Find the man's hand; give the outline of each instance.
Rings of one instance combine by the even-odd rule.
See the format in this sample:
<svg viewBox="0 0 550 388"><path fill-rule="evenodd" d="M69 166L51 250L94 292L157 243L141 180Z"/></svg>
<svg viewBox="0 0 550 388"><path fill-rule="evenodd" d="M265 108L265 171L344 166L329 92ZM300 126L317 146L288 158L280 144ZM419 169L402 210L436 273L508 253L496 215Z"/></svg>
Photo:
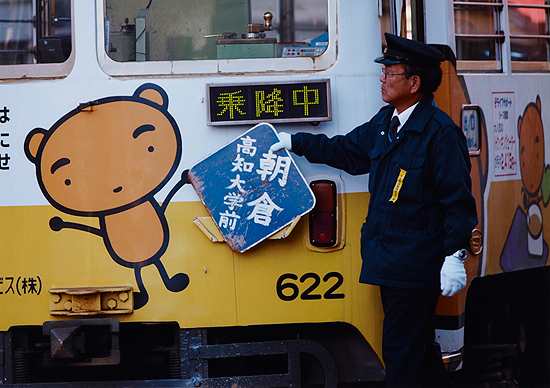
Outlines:
<svg viewBox="0 0 550 388"><path fill-rule="evenodd" d="M290 151L291 151L292 147L292 144L291 135L287 133L283 132L279 132L278 134L280 141L276 143L273 144L270 148L271 151L274 152L278 151L284 148Z"/></svg>
<svg viewBox="0 0 550 388"><path fill-rule="evenodd" d="M452 296L466 285L467 277L463 261L458 258L456 253L446 257L440 272L440 279L442 294L444 296Z"/></svg>

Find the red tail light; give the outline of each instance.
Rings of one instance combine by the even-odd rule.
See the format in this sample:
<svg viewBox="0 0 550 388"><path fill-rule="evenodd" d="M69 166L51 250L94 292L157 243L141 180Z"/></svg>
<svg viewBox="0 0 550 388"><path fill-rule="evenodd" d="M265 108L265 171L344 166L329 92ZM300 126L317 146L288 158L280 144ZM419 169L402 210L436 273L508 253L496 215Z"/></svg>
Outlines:
<svg viewBox="0 0 550 388"><path fill-rule="evenodd" d="M311 181L310 186L316 198L316 205L313 210L309 213L309 237L311 245L317 247L330 247L336 245L337 241L337 192L335 183L327 180Z"/></svg>

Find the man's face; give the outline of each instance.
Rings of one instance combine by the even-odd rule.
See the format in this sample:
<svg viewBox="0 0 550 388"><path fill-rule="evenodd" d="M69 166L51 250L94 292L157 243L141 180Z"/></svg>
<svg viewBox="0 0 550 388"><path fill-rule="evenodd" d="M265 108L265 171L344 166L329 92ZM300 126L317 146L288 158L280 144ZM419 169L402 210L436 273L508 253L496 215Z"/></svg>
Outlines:
<svg viewBox="0 0 550 388"><path fill-rule="evenodd" d="M381 89L382 97L383 101L397 107L401 105L405 102L411 99L412 85L411 81L412 77L408 79L404 76L405 70L403 64L396 64L394 65L385 65L382 70L380 81L382 82Z"/></svg>

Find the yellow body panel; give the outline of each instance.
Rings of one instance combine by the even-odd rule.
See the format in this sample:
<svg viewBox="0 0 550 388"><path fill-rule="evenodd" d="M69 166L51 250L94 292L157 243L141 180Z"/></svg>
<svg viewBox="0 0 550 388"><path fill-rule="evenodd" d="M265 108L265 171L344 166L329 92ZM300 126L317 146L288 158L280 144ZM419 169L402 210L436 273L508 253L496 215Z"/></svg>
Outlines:
<svg viewBox="0 0 550 388"><path fill-rule="evenodd" d="M201 202L174 202L169 204L166 213L170 230L169 247L162 257L162 262L170 276L180 272L188 274L190 279L189 287L180 292L172 292L166 289L155 266L150 264L142 269L143 281L149 293L150 300L144 307L129 314L115 315L121 321L177 321L182 328L293 323L346 321L357 327L377 353L381 355L381 338L382 316L378 287L363 285L358 282L361 267L360 250L360 228L367 213L368 193L346 194L347 218L345 248L336 251L314 252L306 248L307 222L303 218L287 238L280 240L267 240L244 254L232 252L226 244L211 242L193 222L194 217L208 216ZM62 215L66 220L98 227L96 218L72 217L61 213L51 206L34 206L30 207L0 207L2 260L0 292L0 331L16 325L40 325L47 321L68 318L50 314L50 289L55 288L132 286L136 290L134 270L116 263L110 256L101 237L80 230L64 229L58 232L50 230L49 219ZM294 274L298 280L285 280L297 287L296 297L289 301L279 299L277 292L277 282L283 274ZM325 292L338 281L335 276L323 279L329 273L340 273L344 282L333 293L344 294L344 299L325 299ZM319 299L302 300L304 293ZM315 274L321 282L314 287ZM30 287L31 278L36 284L34 289ZM282 294L288 295L291 290L287 288Z"/></svg>

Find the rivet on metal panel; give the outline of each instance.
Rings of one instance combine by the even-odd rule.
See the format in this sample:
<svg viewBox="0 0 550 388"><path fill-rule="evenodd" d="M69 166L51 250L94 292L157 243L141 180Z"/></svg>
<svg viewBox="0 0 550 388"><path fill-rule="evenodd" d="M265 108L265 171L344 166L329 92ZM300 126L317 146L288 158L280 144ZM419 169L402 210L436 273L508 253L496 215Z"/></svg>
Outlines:
<svg viewBox="0 0 550 388"><path fill-rule="evenodd" d="M112 298L108 300L107 305L109 309L113 309L117 307L117 301L113 298Z"/></svg>
<svg viewBox="0 0 550 388"><path fill-rule="evenodd" d="M50 294L50 314L55 315L90 315L113 314L128 314L133 312L133 291L131 286L113 286L109 287L86 287L64 288L54 288L49 290Z"/></svg>

